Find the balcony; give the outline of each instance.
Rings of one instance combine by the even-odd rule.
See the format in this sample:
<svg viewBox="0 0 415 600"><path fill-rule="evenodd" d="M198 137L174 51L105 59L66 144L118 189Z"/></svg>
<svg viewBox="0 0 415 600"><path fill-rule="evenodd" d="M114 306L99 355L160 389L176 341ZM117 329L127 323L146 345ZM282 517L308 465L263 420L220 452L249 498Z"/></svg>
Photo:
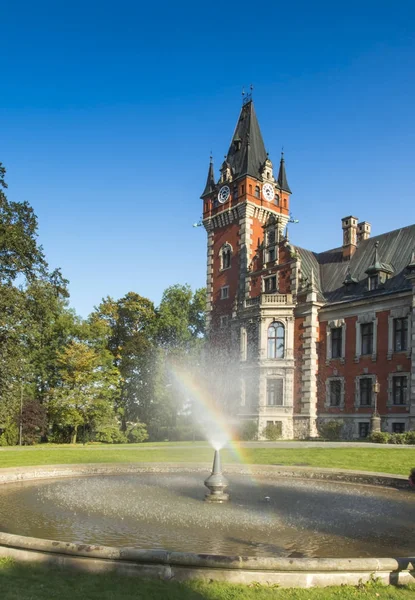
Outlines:
<svg viewBox="0 0 415 600"><path fill-rule="evenodd" d="M287 305L292 304L292 294L267 293L263 293L259 296L254 298L249 298L245 300L245 308L247 308L259 305L262 306L276 306Z"/></svg>

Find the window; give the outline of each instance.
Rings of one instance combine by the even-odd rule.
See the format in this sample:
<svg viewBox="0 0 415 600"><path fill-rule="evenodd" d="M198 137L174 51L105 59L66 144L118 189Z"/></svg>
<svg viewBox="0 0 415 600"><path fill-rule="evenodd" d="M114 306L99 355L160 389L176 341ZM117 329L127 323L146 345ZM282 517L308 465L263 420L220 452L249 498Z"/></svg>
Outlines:
<svg viewBox="0 0 415 600"><path fill-rule="evenodd" d="M271 172L267 171L267 179L270 179L270 173Z"/></svg>
<svg viewBox="0 0 415 600"><path fill-rule="evenodd" d="M374 274L376 275L370 275L368 278L368 288L370 291L375 290L378 288L379 283L379 279L378 274Z"/></svg>
<svg viewBox="0 0 415 600"><path fill-rule="evenodd" d="M285 348L285 329L283 324L279 322L273 322L268 329L268 351L267 356L271 359L280 359L284 358Z"/></svg>
<svg viewBox="0 0 415 600"><path fill-rule="evenodd" d="M393 347L395 352L407 350L408 332L408 318L395 318L393 321L394 341L394 345Z"/></svg>
<svg viewBox="0 0 415 600"><path fill-rule="evenodd" d="M338 358L342 357L342 327L331 328L331 358Z"/></svg>
<svg viewBox="0 0 415 600"><path fill-rule="evenodd" d="M370 430L370 424L367 422L360 422L358 423L359 431L359 437L362 438L367 438L369 434Z"/></svg>
<svg viewBox="0 0 415 600"><path fill-rule="evenodd" d="M279 206L279 199L280 199L278 194L276 194L275 196L274 203L277 205L275 206Z"/></svg>
<svg viewBox="0 0 415 600"><path fill-rule="evenodd" d="M275 260L275 247L272 247L268 249L267 254L267 262L274 262Z"/></svg>
<svg viewBox="0 0 415 600"><path fill-rule="evenodd" d="M223 315L221 316L220 317L220 326L221 328L225 328L228 324L228 319L229 319L228 315Z"/></svg>
<svg viewBox="0 0 415 600"><path fill-rule="evenodd" d="M405 431L405 423L399 422L394 422L396 423L392 423L392 432L394 433L398 433L398 434L406 432Z"/></svg>
<svg viewBox="0 0 415 600"><path fill-rule="evenodd" d="M394 405L405 405L407 401L407 385L408 383L407 376L394 376L392 380L392 391L393 397L392 397Z"/></svg>
<svg viewBox="0 0 415 600"><path fill-rule="evenodd" d="M360 388L360 406L371 406L372 402L372 378L361 377L359 384Z"/></svg>
<svg viewBox="0 0 415 600"><path fill-rule="evenodd" d="M283 379L267 379L267 406L283 406Z"/></svg>
<svg viewBox="0 0 415 600"><path fill-rule="evenodd" d="M232 249L231 245L227 241L221 248L219 252L220 262L220 270L228 269L231 265Z"/></svg>
<svg viewBox="0 0 415 600"><path fill-rule="evenodd" d="M245 192L245 186L243 185L241 185L241 194L243 195Z"/></svg>
<svg viewBox="0 0 415 600"><path fill-rule="evenodd" d="M235 201L238 197L238 188L236 184L233 188L233 199L235 199Z"/></svg>
<svg viewBox="0 0 415 600"><path fill-rule="evenodd" d="M341 382L338 378L338 380L331 380L329 383L330 407L336 407L340 406L341 402Z"/></svg>
<svg viewBox="0 0 415 600"><path fill-rule="evenodd" d="M260 190L259 186L256 186L255 189L255 196L256 198L260 198Z"/></svg>
<svg viewBox="0 0 415 600"><path fill-rule="evenodd" d="M221 300L229 298L229 286L223 286L220 291L220 296Z"/></svg>
<svg viewBox="0 0 415 600"><path fill-rule="evenodd" d="M373 350L373 322L365 323L361 324L361 355L367 355L372 354Z"/></svg>
<svg viewBox="0 0 415 600"><path fill-rule="evenodd" d="M276 281L277 281L276 275L272 276L264 279L264 291L268 293L275 292L277 289Z"/></svg>

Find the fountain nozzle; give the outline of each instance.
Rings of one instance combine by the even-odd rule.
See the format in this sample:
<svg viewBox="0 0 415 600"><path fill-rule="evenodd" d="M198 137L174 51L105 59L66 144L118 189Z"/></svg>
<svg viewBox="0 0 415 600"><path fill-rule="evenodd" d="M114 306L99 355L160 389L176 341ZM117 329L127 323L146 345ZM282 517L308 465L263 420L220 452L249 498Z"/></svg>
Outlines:
<svg viewBox="0 0 415 600"><path fill-rule="evenodd" d="M210 476L205 480L204 484L209 490L205 497L205 501L221 503L225 502L229 500L229 494L224 491L228 487L228 483L221 470L221 462L219 450L215 450L212 472Z"/></svg>

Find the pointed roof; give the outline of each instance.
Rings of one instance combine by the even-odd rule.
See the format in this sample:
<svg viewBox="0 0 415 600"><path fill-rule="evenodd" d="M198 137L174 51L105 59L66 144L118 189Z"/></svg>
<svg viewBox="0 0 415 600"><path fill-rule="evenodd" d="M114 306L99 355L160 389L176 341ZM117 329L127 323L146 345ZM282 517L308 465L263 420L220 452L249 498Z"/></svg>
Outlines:
<svg viewBox="0 0 415 600"><path fill-rule="evenodd" d="M284 152L281 152L281 157L279 171L277 181L280 188L280 189L285 191L289 193L292 193L288 184L285 167Z"/></svg>
<svg viewBox="0 0 415 600"><path fill-rule="evenodd" d="M265 148L262 136L256 116L252 99L248 99L243 105L239 117L231 142L226 159L232 170L233 177L237 178L246 174L261 180L261 170L267 158L267 154Z"/></svg>
<svg viewBox="0 0 415 600"><path fill-rule="evenodd" d="M369 275L375 274L380 272L391 273L393 272L393 268L388 264L380 262L378 249L379 245L379 241L376 241L375 246L373 261L373 263L366 269L365 273Z"/></svg>
<svg viewBox="0 0 415 600"><path fill-rule="evenodd" d="M202 199L205 195L209 194L214 190L215 186L214 168L213 163L213 159L211 155L207 179L206 183L205 188L201 196Z"/></svg>

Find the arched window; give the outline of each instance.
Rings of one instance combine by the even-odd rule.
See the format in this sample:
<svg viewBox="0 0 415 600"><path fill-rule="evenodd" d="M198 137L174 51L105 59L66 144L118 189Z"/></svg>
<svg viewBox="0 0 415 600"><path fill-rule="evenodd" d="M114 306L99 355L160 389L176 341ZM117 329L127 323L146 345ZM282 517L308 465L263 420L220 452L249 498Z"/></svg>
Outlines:
<svg viewBox="0 0 415 600"><path fill-rule="evenodd" d="M260 198L260 190L259 186L256 186L255 189L255 196L256 198Z"/></svg>
<svg viewBox="0 0 415 600"><path fill-rule="evenodd" d="M284 325L280 322L275 321L271 324L268 329L268 358L273 359L280 359L284 358L285 350L285 329Z"/></svg>
<svg viewBox="0 0 415 600"><path fill-rule="evenodd" d="M231 246L228 243L223 246L222 247L220 251L220 266L221 270L227 269L230 268L231 264L231 260L232 250Z"/></svg>

